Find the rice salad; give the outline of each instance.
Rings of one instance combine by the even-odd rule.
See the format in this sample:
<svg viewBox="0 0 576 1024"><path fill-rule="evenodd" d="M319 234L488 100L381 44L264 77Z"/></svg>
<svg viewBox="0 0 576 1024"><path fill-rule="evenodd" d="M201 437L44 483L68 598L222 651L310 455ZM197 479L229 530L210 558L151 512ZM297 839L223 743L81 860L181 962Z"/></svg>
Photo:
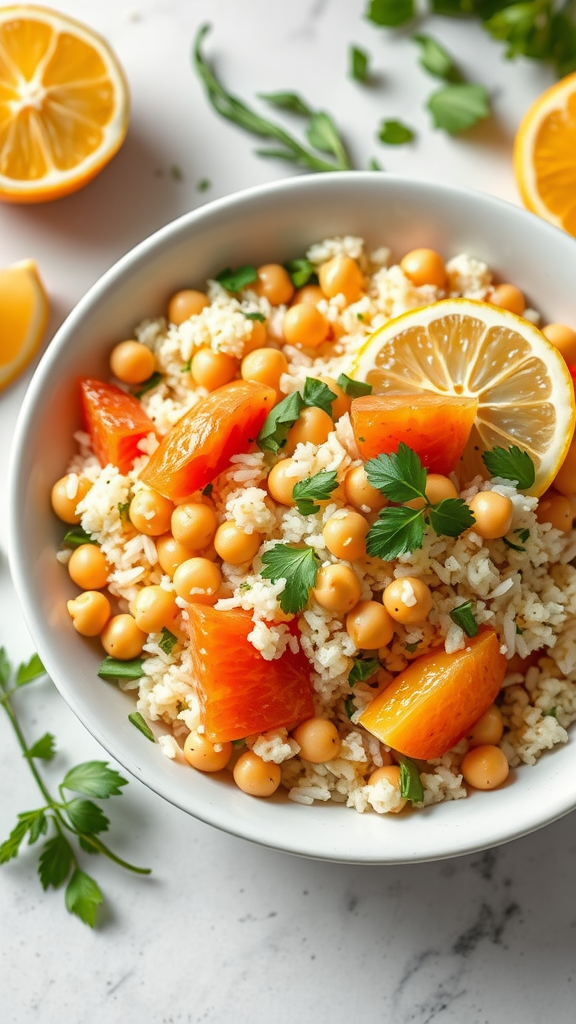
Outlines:
<svg viewBox="0 0 576 1024"><path fill-rule="evenodd" d="M126 661L127 670L102 674L133 695L141 729L157 722L156 738L167 758L211 772L256 796L268 796L281 786L293 802L336 801L360 812L397 813L407 805L417 809L503 784L510 769L534 764L543 753L569 741L568 727L576 718L576 510L569 483L536 498L502 474L465 476L460 468L442 475L442 493L479 509L479 496L508 509L505 535L487 536L476 521L453 536L425 526L420 545L387 558L368 553L363 541L389 502L369 481L350 402L370 389L356 391L350 368L369 337L398 316L444 300L472 300L519 313L531 328L540 318L512 285L497 284L487 264L467 254L454 255L437 270L432 256L408 254L397 264L385 246L369 253L360 237L326 238L293 263L223 272L200 292L184 290L171 297L167 316L139 323L130 342L119 342L110 358L113 387L135 398L154 429L143 429L130 465L104 462L89 421L75 434L76 452L53 491L53 509L71 528L56 556L82 593L70 601L71 628L103 645L109 662ZM366 727L364 715L420 658L462 656L489 635L503 665L494 696L449 748L427 758L399 749ZM262 678L283 679L283 665L307 666L308 712L255 732L222 738L206 729L206 696L199 677L204 648L193 649L193 619L205 612L241 614L250 623L244 638L262 665ZM168 499L165 522L146 501L152 487L146 474L171 431L236 381L255 381L274 392L273 407L294 395L296 414L271 445L259 444L253 431L242 450L228 452L216 475L194 492ZM266 569L276 546L314 560L315 580L297 611L286 610L287 579ZM368 605L391 617L384 643L368 643L349 616ZM197 543L176 536L177 509L204 506L207 528ZM324 600L320 578L341 578L351 590L349 604ZM300 502L282 497L313 478L332 483L329 491ZM190 561L212 573L213 585L177 584ZM111 622L133 620L135 641L124 650L120 626L115 637ZM350 543L338 534L353 515L366 524ZM164 617L147 617L146 593L165 607ZM225 673L242 689L232 650ZM315 384L320 406L302 402ZM331 392L331 421L319 384ZM397 615L386 596L395 593ZM477 749L489 759L478 766Z"/></svg>

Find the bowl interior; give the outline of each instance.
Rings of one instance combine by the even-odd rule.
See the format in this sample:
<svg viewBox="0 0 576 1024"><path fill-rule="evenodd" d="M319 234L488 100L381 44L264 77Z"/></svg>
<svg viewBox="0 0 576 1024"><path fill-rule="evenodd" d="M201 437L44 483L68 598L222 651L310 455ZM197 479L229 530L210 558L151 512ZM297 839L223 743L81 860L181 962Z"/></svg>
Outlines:
<svg viewBox="0 0 576 1024"><path fill-rule="evenodd" d="M570 322L572 316L576 242L533 216L489 196L376 173L357 172L292 179L222 199L167 226L126 255L96 284L71 314L48 349L27 392L14 439L10 485L11 565L15 585L37 650L66 701L90 731L124 767L165 798L199 818L240 836L281 850L333 860L372 863L392 863L446 857L495 845L539 827L576 806L573 778L576 771L576 750L571 744L543 757L537 766L513 772L505 788L406 816L360 815L340 805L302 807L278 795L267 801L251 799L221 777L205 776L170 761L127 722L133 700L95 675L102 656L98 642L79 637L71 630L65 602L77 591L55 556L63 530L50 511L50 486L64 473L79 422L76 381L83 376L106 376L108 353L115 342L131 336L136 322L164 313L169 296L180 287L197 287L224 267L278 261L303 255L310 243L338 235L362 236L370 247L389 246L396 257L417 246L437 248L446 258L464 251L486 261L501 280L512 280L547 319Z"/></svg>

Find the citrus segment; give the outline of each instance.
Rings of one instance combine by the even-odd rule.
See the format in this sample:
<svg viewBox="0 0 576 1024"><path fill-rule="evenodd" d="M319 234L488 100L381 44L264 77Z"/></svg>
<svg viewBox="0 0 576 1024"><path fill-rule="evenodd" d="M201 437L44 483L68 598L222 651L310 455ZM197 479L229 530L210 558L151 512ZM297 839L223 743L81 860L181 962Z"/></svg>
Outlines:
<svg viewBox="0 0 576 1024"><path fill-rule="evenodd" d="M574 156L576 152L576 73L567 76L547 90L533 103L524 116L516 136L514 152L514 165L518 187L525 207L576 237L576 162Z"/></svg>
<svg viewBox="0 0 576 1024"><path fill-rule="evenodd" d="M36 265L33 260L24 260L0 271L0 389L12 381L24 368L37 352L47 323L49 308L47 297L39 277Z"/></svg>
<svg viewBox="0 0 576 1024"><path fill-rule="evenodd" d="M151 433L158 435L154 424L147 415L137 399L113 385L92 379L84 379L79 382L84 426L90 436L94 452L103 467L109 464L115 465L123 474L128 472L135 458L144 454L138 444Z"/></svg>
<svg viewBox="0 0 576 1024"><path fill-rule="evenodd" d="M108 162L120 146L126 133L128 118L128 91L120 66L107 44L89 28L57 12L31 6L13 6L0 9L0 199L17 202L38 202L57 198L81 188Z"/></svg>
<svg viewBox="0 0 576 1024"><path fill-rule="evenodd" d="M350 371L352 377L372 384L375 394L413 394L419 390L444 395L466 396L478 400L478 410L459 468L463 483L478 474L487 475L481 456L485 450L515 445L528 452L535 465L535 482L529 493L540 495L550 485L566 453L574 431L576 412L572 379L562 356L534 325L510 312L488 304L465 299L448 299L404 314L375 332L356 355Z"/></svg>

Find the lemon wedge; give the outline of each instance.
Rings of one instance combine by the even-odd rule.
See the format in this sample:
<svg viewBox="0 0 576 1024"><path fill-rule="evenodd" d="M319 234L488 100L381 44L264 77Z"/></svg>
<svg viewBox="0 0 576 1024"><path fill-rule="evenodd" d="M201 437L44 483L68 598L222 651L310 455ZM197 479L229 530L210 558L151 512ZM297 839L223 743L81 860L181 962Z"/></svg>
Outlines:
<svg viewBox="0 0 576 1024"><path fill-rule="evenodd" d="M0 390L9 384L25 367L37 352L47 324L49 309L48 300L34 261L27 259L0 270Z"/></svg>

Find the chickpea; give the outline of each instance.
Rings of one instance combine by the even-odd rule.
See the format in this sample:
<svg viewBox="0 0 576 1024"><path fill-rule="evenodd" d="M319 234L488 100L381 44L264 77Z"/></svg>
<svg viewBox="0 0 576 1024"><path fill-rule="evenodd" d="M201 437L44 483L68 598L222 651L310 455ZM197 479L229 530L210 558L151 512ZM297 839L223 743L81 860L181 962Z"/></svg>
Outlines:
<svg viewBox="0 0 576 1024"><path fill-rule="evenodd" d="M210 301L205 293L196 290L188 289L184 289L174 294L171 298L168 305L168 320L172 323L179 325L190 318L192 316L197 315L205 308L210 305Z"/></svg>
<svg viewBox="0 0 576 1024"><path fill-rule="evenodd" d="M249 534L233 522L228 521L219 525L214 538L214 548L222 560L232 565L241 565L252 560L256 554L262 542L261 534L254 532Z"/></svg>
<svg viewBox="0 0 576 1024"><path fill-rule="evenodd" d="M419 248L406 253L400 262L400 266L404 273L417 287L425 285L433 285L441 289L446 288L447 279L444 261L437 251L426 248Z"/></svg>
<svg viewBox="0 0 576 1024"><path fill-rule="evenodd" d="M372 600L362 600L346 615L346 629L353 642L358 649L376 650L388 646L394 634L394 621L385 607L379 602Z"/></svg>
<svg viewBox="0 0 576 1024"><path fill-rule="evenodd" d="M187 502L176 507L171 516L171 524L172 534L176 540L186 547L194 551L198 551L208 546L212 541L217 528L217 518L212 506L200 502Z"/></svg>
<svg viewBox="0 0 576 1024"><path fill-rule="evenodd" d="M385 588L383 595L383 602L384 606L394 620L403 624L420 623L427 619L433 603L432 594L429 587L418 578L406 576L395 580Z"/></svg>
<svg viewBox="0 0 576 1024"><path fill-rule="evenodd" d="M575 516L573 507L569 497L551 492L547 492L540 500L536 512L537 519L539 523L550 523L554 528L559 530L564 533L568 533L572 529Z"/></svg>
<svg viewBox="0 0 576 1024"><path fill-rule="evenodd" d="M81 514L76 512L77 505L86 495L92 487L92 482L85 477L70 474L58 480L53 486L51 493L51 501L53 510L60 520L68 524L78 524L81 520Z"/></svg>
<svg viewBox="0 0 576 1024"><path fill-rule="evenodd" d="M477 721L472 727L466 737L468 741L470 748L487 745L497 745L502 738L504 727L502 714L499 707L493 703L488 709Z"/></svg>
<svg viewBox="0 0 576 1024"><path fill-rule="evenodd" d="M258 295L266 298L273 306L289 303L294 293L294 286L289 274L284 267L278 264L264 264L257 269L258 281L248 287Z"/></svg>
<svg viewBox="0 0 576 1024"><path fill-rule="evenodd" d="M190 766L203 772L212 773L224 769L232 754L232 742L226 742L216 745L210 742L204 735L192 730L186 738L183 749L184 757Z"/></svg>
<svg viewBox="0 0 576 1024"><path fill-rule="evenodd" d="M276 349L270 348L258 348L250 352L243 358L240 369L242 378L264 384L274 389L278 394L280 390L280 376L288 371L288 363L283 353Z"/></svg>
<svg viewBox="0 0 576 1024"><path fill-rule="evenodd" d="M167 532L170 528L171 515L174 509L173 503L158 492L151 488L145 487L136 492L129 505L129 517L133 525L140 533L150 536L159 536Z"/></svg>
<svg viewBox="0 0 576 1024"><path fill-rule="evenodd" d="M554 489L567 497L576 493L576 439L574 439L568 449L563 462L554 480Z"/></svg>
<svg viewBox="0 0 576 1024"><path fill-rule="evenodd" d="M302 758L316 764L327 762L338 756L341 749L341 740L336 726L326 718L320 717L315 717L302 721L293 733L293 737L300 747L300 754Z"/></svg>
<svg viewBox="0 0 576 1024"><path fill-rule="evenodd" d="M503 537L510 529L513 518L513 505L510 499L494 491L483 491L477 493L468 503L470 509L473 513L476 521L471 528L483 539L494 539Z"/></svg>
<svg viewBox="0 0 576 1024"><path fill-rule="evenodd" d="M212 605L216 602L222 579L221 571L214 563L203 557L194 557L180 564L175 571L173 581L177 596L190 603L198 603Z"/></svg>
<svg viewBox="0 0 576 1024"><path fill-rule="evenodd" d="M509 773L509 765L503 752L499 747L489 744L483 744L472 749L463 758L460 769L465 781L474 788L482 790L489 790L497 788L505 781Z"/></svg>
<svg viewBox="0 0 576 1024"><path fill-rule="evenodd" d="M269 797L278 789L281 779L281 770L279 765L269 761L266 761L249 749L240 755L233 769L233 775L236 785L246 794L257 797Z"/></svg>
<svg viewBox="0 0 576 1024"><path fill-rule="evenodd" d="M381 492L369 483L363 464L349 470L344 481L344 488L347 502L360 511L367 512L378 512L387 505L387 500Z"/></svg>
<svg viewBox="0 0 576 1024"><path fill-rule="evenodd" d="M522 292L516 286L506 283L495 286L488 299L491 304L520 316L524 313L526 306L525 298Z"/></svg>
<svg viewBox="0 0 576 1024"><path fill-rule="evenodd" d="M100 635L101 642L107 654L118 660L130 660L136 658L141 654L148 635L139 628L133 616L129 614L118 614L109 619Z"/></svg>
<svg viewBox="0 0 576 1024"><path fill-rule="evenodd" d="M160 632L164 627L171 629L179 612L174 593L168 591L158 585L152 585L141 588L130 607L131 612L139 628L147 634Z"/></svg>
<svg viewBox="0 0 576 1024"><path fill-rule="evenodd" d="M295 292L290 305L302 304L301 303L317 306L316 305L325 298L324 293L319 285L311 284L307 284Z"/></svg>
<svg viewBox="0 0 576 1024"><path fill-rule="evenodd" d="M349 561L354 561L365 556L366 552L366 545L365 541L369 528L368 522L360 513L346 510L339 510L327 520L323 530L323 537L329 551L337 557Z"/></svg>
<svg viewBox="0 0 576 1024"><path fill-rule="evenodd" d="M357 575L350 567L337 563L321 567L318 572L312 594L320 605L328 610L342 615L352 610L361 598L362 590L361 584Z"/></svg>
<svg viewBox="0 0 576 1024"><path fill-rule="evenodd" d="M159 537L156 543L158 561L163 571L172 578L178 566L194 556L194 551L190 549L177 540L169 533Z"/></svg>
<svg viewBox="0 0 576 1024"><path fill-rule="evenodd" d="M347 304L356 302L359 298L365 287L364 277L356 260L349 256L339 254L321 265L318 272L319 283L323 293L328 299L343 294Z"/></svg>
<svg viewBox="0 0 576 1024"><path fill-rule="evenodd" d="M84 590L98 590L106 586L111 568L105 556L97 545L87 543L79 546L72 553L68 563L69 574L74 583Z"/></svg>
<svg viewBox="0 0 576 1024"><path fill-rule="evenodd" d="M547 339L555 346L562 355L568 364L576 364L576 331L566 325L557 323L553 323L547 325L542 328L542 332Z"/></svg>
<svg viewBox="0 0 576 1024"><path fill-rule="evenodd" d="M74 627L78 633L84 636L92 637L100 634L105 626L111 614L111 607L108 598L99 591L86 591L74 599L67 602L67 609L73 621Z"/></svg>
<svg viewBox="0 0 576 1024"><path fill-rule="evenodd" d="M267 333L266 324L261 321L255 320L251 322L251 332L244 340L244 349L243 354L245 355L255 350L266 346L267 338Z"/></svg>
<svg viewBox="0 0 576 1024"><path fill-rule="evenodd" d="M373 785L383 778L387 780L398 792L398 803L387 813L398 813L403 809L407 802L406 798L401 797L400 792L400 768L396 765L390 764L376 769L370 776L368 780L368 785Z"/></svg>
<svg viewBox="0 0 576 1024"><path fill-rule="evenodd" d="M426 482L425 493L427 499L432 505L446 499L458 497L458 492L451 480L447 477L440 474L428 473Z"/></svg>
<svg viewBox="0 0 576 1024"><path fill-rule="evenodd" d="M127 340L116 345L113 349L110 356L110 368L116 378L126 384L137 384L146 380L154 373L156 364L154 354L146 345L134 340Z"/></svg>
<svg viewBox="0 0 576 1024"><path fill-rule="evenodd" d="M286 453L292 455L298 443L310 442L317 446L325 442L330 434L334 429L333 419L324 411L317 407L306 406L301 411L296 421L290 429L287 436Z"/></svg>
<svg viewBox="0 0 576 1024"><path fill-rule="evenodd" d="M316 348L326 340L329 334L330 326L328 320L315 306L307 303L300 303L289 308L283 318L282 327L284 338L288 344L300 347Z"/></svg>
<svg viewBox="0 0 576 1024"><path fill-rule="evenodd" d="M237 359L227 353L214 351L210 348L202 347L193 355L191 362L191 373L196 384L211 392L233 380L238 370L239 364Z"/></svg>
<svg viewBox="0 0 576 1024"><path fill-rule="evenodd" d="M291 475L290 471L294 465L292 459L287 458L280 461L273 466L268 476L267 483L268 489L271 496L278 503L289 506L294 506L295 502L293 496L293 488L298 481L298 477Z"/></svg>
<svg viewBox="0 0 576 1024"><path fill-rule="evenodd" d="M317 379L325 383L336 396L336 398L332 403L331 412L332 410L332 418L335 422L341 418L345 413L349 412L351 405L351 400L342 387L331 377L323 375L319 375Z"/></svg>

